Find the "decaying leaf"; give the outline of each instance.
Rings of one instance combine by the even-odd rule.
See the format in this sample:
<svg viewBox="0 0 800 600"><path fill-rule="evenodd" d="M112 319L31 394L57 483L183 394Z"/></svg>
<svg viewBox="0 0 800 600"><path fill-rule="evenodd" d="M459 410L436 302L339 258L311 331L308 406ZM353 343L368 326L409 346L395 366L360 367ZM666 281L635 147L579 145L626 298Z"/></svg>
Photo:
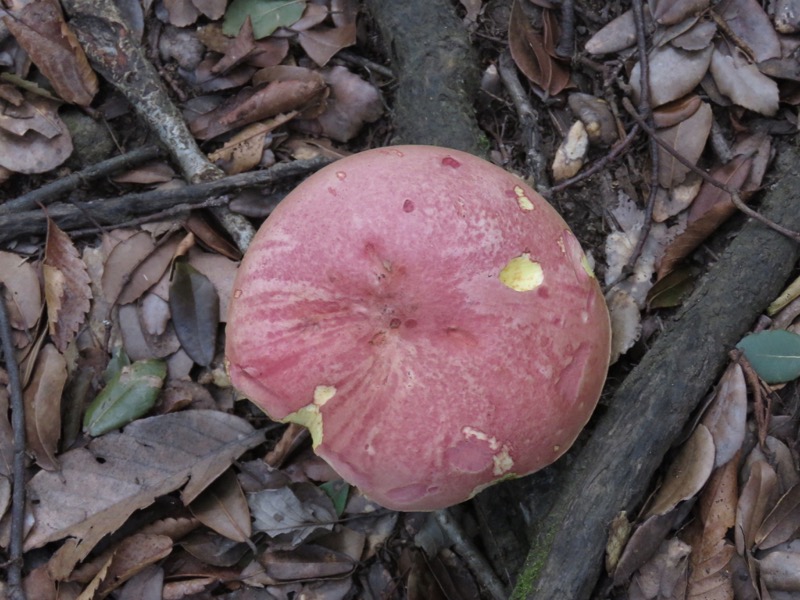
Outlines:
<svg viewBox="0 0 800 600"><path fill-rule="evenodd" d="M314 544L306 544L291 551L277 550L268 551L259 556L258 560L264 569L264 574L273 584L307 580L331 578L340 579L351 573L355 568L357 562L345 554ZM345 593L349 590L351 584L345 580Z"/></svg>
<svg viewBox="0 0 800 600"><path fill-rule="evenodd" d="M715 8L730 29L747 48L756 62L760 62L781 56L781 51L779 38L767 14L758 0L722 0Z"/></svg>
<svg viewBox="0 0 800 600"><path fill-rule="evenodd" d="M654 48L649 55L649 81L651 106L656 107L682 97L692 91L701 81L708 70L713 48L709 47L697 52L687 52L667 44ZM641 76L640 64L636 63L631 71L630 78L630 83L633 89L635 102L639 101L641 90L640 82Z"/></svg>
<svg viewBox="0 0 800 600"><path fill-rule="evenodd" d="M688 575L688 560L691 550L690 546L675 537L667 541L663 542L657 553L642 567L631 582L628 592L628 600L664 600L685 597Z"/></svg>
<svg viewBox="0 0 800 600"><path fill-rule="evenodd" d="M753 548L758 530L767 514L774 505L778 495L776 474L774 470L765 460L756 460L751 466L748 477L742 488L737 507L734 532L737 552L742 555Z"/></svg>
<svg viewBox="0 0 800 600"><path fill-rule="evenodd" d="M659 138L692 164L696 164L704 150L711 127L713 115L710 106L704 101L690 117L674 126L658 130L657 134ZM658 181L661 186L668 189L683 182L689 170L672 155L659 146L659 164Z"/></svg>
<svg viewBox="0 0 800 600"><path fill-rule="evenodd" d="M235 36L247 17L251 21L255 39L259 39L267 37L280 27L288 27L295 23L301 18L306 7L306 0L235 0L228 6L225 16L223 31L226 35Z"/></svg>
<svg viewBox="0 0 800 600"><path fill-rule="evenodd" d="M86 268L71 240L52 220L48 220L48 228L43 267L45 296L47 308L49 333L59 351L63 352L73 339L84 320L86 313L89 309L91 296L90 281Z"/></svg>
<svg viewBox="0 0 800 600"><path fill-rule="evenodd" d="M702 12L709 6L710 0L658 0L652 3L652 11L653 19L663 25L672 25L678 23L691 16Z"/></svg>
<svg viewBox="0 0 800 600"><path fill-rule="evenodd" d="M37 118L19 117L25 120L25 134L18 135L8 131L9 124L5 122L5 127L0 127L0 167L16 172L29 174L49 171L62 164L69 157L73 150L72 138L66 125L58 115L58 102L52 99L28 94L24 113L36 114ZM6 114L13 111L6 107Z"/></svg>
<svg viewBox="0 0 800 600"><path fill-rule="evenodd" d="M189 411L137 420L120 433L111 433L93 440L87 447L69 451L59 456L61 472L40 471L29 482L29 492L36 501L32 506L33 527L26 540L26 549L37 548L52 541L72 536L58 552L64 577L85 557L104 536L117 530L133 512L151 504L157 497L184 487L180 497L186 505L193 500L242 453L263 441L263 432L254 430L244 419L218 411ZM87 489L102 492L87 495Z"/></svg>
<svg viewBox="0 0 800 600"><path fill-rule="evenodd" d="M800 592L800 548L795 547L784 550L771 551L759 561L759 572L766 586L775 593L779 591L791 592L790 598Z"/></svg>
<svg viewBox="0 0 800 600"><path fill-rule="evenodd" d="M88 407L84 419L84 430L90 435L95 437L124 426L147 413L153 406L166 376L166 364L161 360L142 360L122 367L110 380L105 387Z"/></svg>
<svg viewBox="0 0 800 600"><path fill-rule="evenodd" d="M255 529L266 533L277 540L288 543L292 547L296 547L309 537L321 531L330 531L337 519L336 512L330 497L317 487L309 483L300 483L276 489L267 489L248 495L248 501L253 516Z"/></svg>
<svg viewBox="0 0 800 600"><path fill-rule="evenodd" d="M552 168L554 181L558 182L567 179L576 175L581 168L587 155L589 138L584 125L582 121L576 120L570 128L567 135L557 149L555 155Z"/></svg>
<svg viewBox="0 0 800 600"><path fill-rule="evenodd" d="M586 51L591 54L603 54L619 52L633 45L636 41L636 32L634 16L632 10L627 10L604 26L588 40L585 46Z"/></svg>
<svg viewBox="0 0 800 600"><path fill-rule="evenodd" d="M692 497L702 489L712 472L715 457L713 438L705 425L699 424L688 440L683 445L668 469L661 487L657 493L648 511L648 515L664 514L670 511L680 502Z"/></svg>
<svg viewBox="0 0 800 600"><path fill-rule="evenodd" d="M739 364L733 363L728 367L718 383L713 400L703 417L702 422L709 430L712 436L716 450L714 467L718 467L730 461L742 447L746 433L747 401L747 389L742 369Z"/></svg>
<svg viewBox="0 0 800 600"><path fill-rule="evenodd" d="M228 470L221 476L190 505L191 512L200 522L228 539L238 542L245 542L252 534L250 512L246 498L236 476L232 471Z"/></svg>
<svg viewBox="0 0 800 600"><path fill-rule="evenodd" d="M759 549L770 549L791 539L800 528L800 484L797 484L783 495L759 527L754 540Z"/></svg>
<svg viewBox="0 0 800 600"><path fill-rule="evenodd" d="M219 322L219 297L214 286L207 277L182 259L175 262L169 297L169 302L176 333L184 350L198 364L208 366L213 359L216 351L216 341Z"/></svg>
<svg viewBox="0 0 800 600"><path fill-rule="evenodd" d="M74 33L65 21L58 2L51 0L35 0L23 7L16 18L6 17L2 20L17 40L63 100L83 106L89 106L99 87L99 82L87 59Z"/></svg>
<svg viewBox="0 0 800 600"><path fill-rule="evenodd" d="M555 95L562 91L569 83L570 74L568 68L556 57L554 46L547 47L548 36L535 30L522 7L522 1L514 0L511 10L508 34L509 48L513 59L524 75L532 82L541 88L548 95ZM544 29L555 27L555 22L549 10L544 10L542 13Z"/></svg>
<svg viewBox="0 0 800 600"><path fill-rule="evenodd" d="M56 457L61 430L61 398L67 379L67 362L63 355L51 344L46 344L40 352L35 364L33 378L24 391L25 411L25 427L28 446L40 467L51 471L59 469Z"/></svg>
<svg viewBox="0 0 800 600"><path fill-rule="evenodd" d="M759 71L756 65L751 63L736 50L731 54L727 54L719 44L711 56L710 70L717 88L723 94L736 104L743 107L768 116L772 116L777 112L779 105L779 90L776 82Z"/></svg>
<svg viewBox="0 0 800 600"><path fill-rule="evenodd" d="M31 262L22 257L10 252L0 251L0 281L5 287L3 294L9 314L10 324L16 329L25 331L33 328L40 319L42 308L41 285L36 269Z"/></svg>
<svg viewBox="0 0 800 600"><path fill-rule="evenodd" d="M165 558L172 552L173 542L168 536L140 533L136 533L123 541L115 547L98 574L90 584L88 588L97 590L95 597L103 598L151 565Z"/></svg>
<svg viewBox="0 0 800 600"><path fill-rule="evenodd" d="M311 59L318 65L322 67L326 66L332 57L341 50L356 43L356 27L354 23L340 27L318 27L313 29L302 31L298 34L298 41Z"/></svg>

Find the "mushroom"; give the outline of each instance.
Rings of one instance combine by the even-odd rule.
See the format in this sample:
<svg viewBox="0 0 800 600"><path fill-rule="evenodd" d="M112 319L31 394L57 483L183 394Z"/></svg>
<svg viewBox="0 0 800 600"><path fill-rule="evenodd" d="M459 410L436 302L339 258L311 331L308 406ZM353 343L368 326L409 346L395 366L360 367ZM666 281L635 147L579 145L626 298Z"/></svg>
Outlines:
<svg viewBox="0 0 800 600"><path fill-rule="evenodd" d="M226 352L231 383L277 421L300 423L310 429L314 449L347 481L384 507L397 510L434 510L464 501L494 482L528 474L552 463L568 449L590 417L602 389L608 366L611 325L602 293L577 239L554 209L524 182L495 165L460 151L430 146L398 146L370 150L344 158L312 175L285 198L259 230L238 271L228 318Z"/></svg>

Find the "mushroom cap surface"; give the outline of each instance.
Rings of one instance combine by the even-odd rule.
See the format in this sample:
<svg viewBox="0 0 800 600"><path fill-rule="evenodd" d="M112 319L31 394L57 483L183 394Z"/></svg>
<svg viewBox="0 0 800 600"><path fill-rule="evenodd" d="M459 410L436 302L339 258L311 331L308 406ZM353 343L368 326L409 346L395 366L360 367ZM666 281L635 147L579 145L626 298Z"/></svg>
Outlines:
<svg viewBox="0 0 800 600"><path fill-rule="evenodd" d="M370 150L339 160L307 178L282 201L260 229L242 261L234 286L227 324L226 356L232 383L273 419L301 423L311 429L315 450L345 479L384 507L399 510L432 510L462 502L493 482L534 472L553 462L568 449L590 417L601 392L609 361L610 325L604 297L575 236L554 209L530 187L505 170L464 152L429 146L399 146Z"/></svg>

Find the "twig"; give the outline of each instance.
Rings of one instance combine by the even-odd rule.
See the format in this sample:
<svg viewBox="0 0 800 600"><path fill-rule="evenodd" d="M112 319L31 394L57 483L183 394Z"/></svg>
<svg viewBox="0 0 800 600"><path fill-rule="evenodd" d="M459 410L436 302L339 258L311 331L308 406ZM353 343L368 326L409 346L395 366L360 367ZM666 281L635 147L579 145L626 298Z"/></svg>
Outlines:
<svg viewBox="0 0 800 600"><path fill-rule="evenodd" d="M7 572L10 600L25 600L25 593L22 584L23 546L25 507L25 451L26 447L24 405L20 378L8 313L4 298L5 285L0 282L0 335L5 365L8 374L11 405L11 422L14 434L13 447L13 488L9 551L9 562Z"/></svg>
<svg viewBox="0 0 800 600"><path fill-rule="evenodd" d="M466 563L475 576L481 586L486 589L494 600L504 600L508 597L508 593L484 557L466 535L458 524L448 509L435 511L435 516L439 524L454 544L455 551Z"/></svg>
<svg viewBox="0 0 800 600"><path fill-rule="evenodd" d="M741 367L753 395L754 415L756 419L757 429L757 436L761 449L766 448L766 441L771 413L771 400L768 396L765 402L761 385L761 380L741 350L735 350L730 353L732 359L736 361Z"/></svg>
<svg viewBox="0 0 800 600"><path fill-rule="evenodd" d="M646 46L646 29L644 19L642 0L633 0L632 5L637 37L637 48L640 66L640 91L639 112L646 124L654 129L652 110L650 104L649 75L649 63ZM658 187L658 172L659 168L658 147L653 137L650 137L651 171L649 193L645 206L645 211L642 228L635 247L627 263L621 272L626 275L631 273L641 254L650 232L652 224L652 218Z"/></svg>
<svg viewBox="0 0 800 600"><path fill-rule="evenodd" d="M684 157L668 144L659 138L654 131L640 116L627 98L623 98L623 105L625 109L647 134L668 153L683 165L699 176L704 181L720 189L729 195L734 206L740 211L786 237L796 242L800 242L800 233L784 227L768 219L745 204L736 190L715 179Z"/></svg>
<svg viewBox="0 0 800 600"><path fill-rule="evenodd" d="M528 95L525 91L520 81L508 50L500 54L498 62L498 71L516 109L520 122L526 148L526 161L530 174L533 178L535 187L542 193L549 189L549 182L546 169L546 162L541 152L541 144L542 136L538 124L538 114L528 99Z"/></svg>
<svg viewBox="0 0 800 600"><path fill-rule="evenodd" d="M377 73L389 79L393 79L395 76L394 72L389 68L366 58L346 50L341 50L337 53L336 58L341 60L358 66L368 71Z"/></svg>
<svg viewBox="0 0 800 600"><path fill-rule="evenodd" d="M558 43L554 53L560 57L568 58L573 55L574 49L575 27L575 5L574 0L562 0L561 5L561 31Z"/></svg>
<svg viewBox="0 0 800 600"><path fill-rule="evenodd" d="M38 204L46 205L52 203L60 196L75 189L82 184L105 176L124 168L131 168L149 160L156 158L163 153L158 146L145 146L125 154L108 159L45 185L24 195L8 201L0 206L0 215L16 212L35 209Z"/></svg>

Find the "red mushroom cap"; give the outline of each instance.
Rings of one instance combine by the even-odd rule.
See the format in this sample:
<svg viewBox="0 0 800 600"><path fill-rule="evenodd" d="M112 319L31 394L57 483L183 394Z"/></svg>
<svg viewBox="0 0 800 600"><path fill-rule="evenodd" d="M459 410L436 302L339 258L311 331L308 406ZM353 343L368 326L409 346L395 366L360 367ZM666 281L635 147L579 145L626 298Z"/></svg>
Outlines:
<svg viewBox="0 0 800 600"><path fill-rule="evenodd" d="M254 238L238 272L228 319L226 354L232 383L274 419L301 423L311 429L315 450L345 479L381 505L398 510L431 510L462 502L493 482L534 472L553 462L568 449L593 412L605 379L609 360L610 324L603 296L576 238L556 211L520 179L487 162L460 151L428 146L399 146L372 150L342 159L308 178L282 201Z"/></svg>

